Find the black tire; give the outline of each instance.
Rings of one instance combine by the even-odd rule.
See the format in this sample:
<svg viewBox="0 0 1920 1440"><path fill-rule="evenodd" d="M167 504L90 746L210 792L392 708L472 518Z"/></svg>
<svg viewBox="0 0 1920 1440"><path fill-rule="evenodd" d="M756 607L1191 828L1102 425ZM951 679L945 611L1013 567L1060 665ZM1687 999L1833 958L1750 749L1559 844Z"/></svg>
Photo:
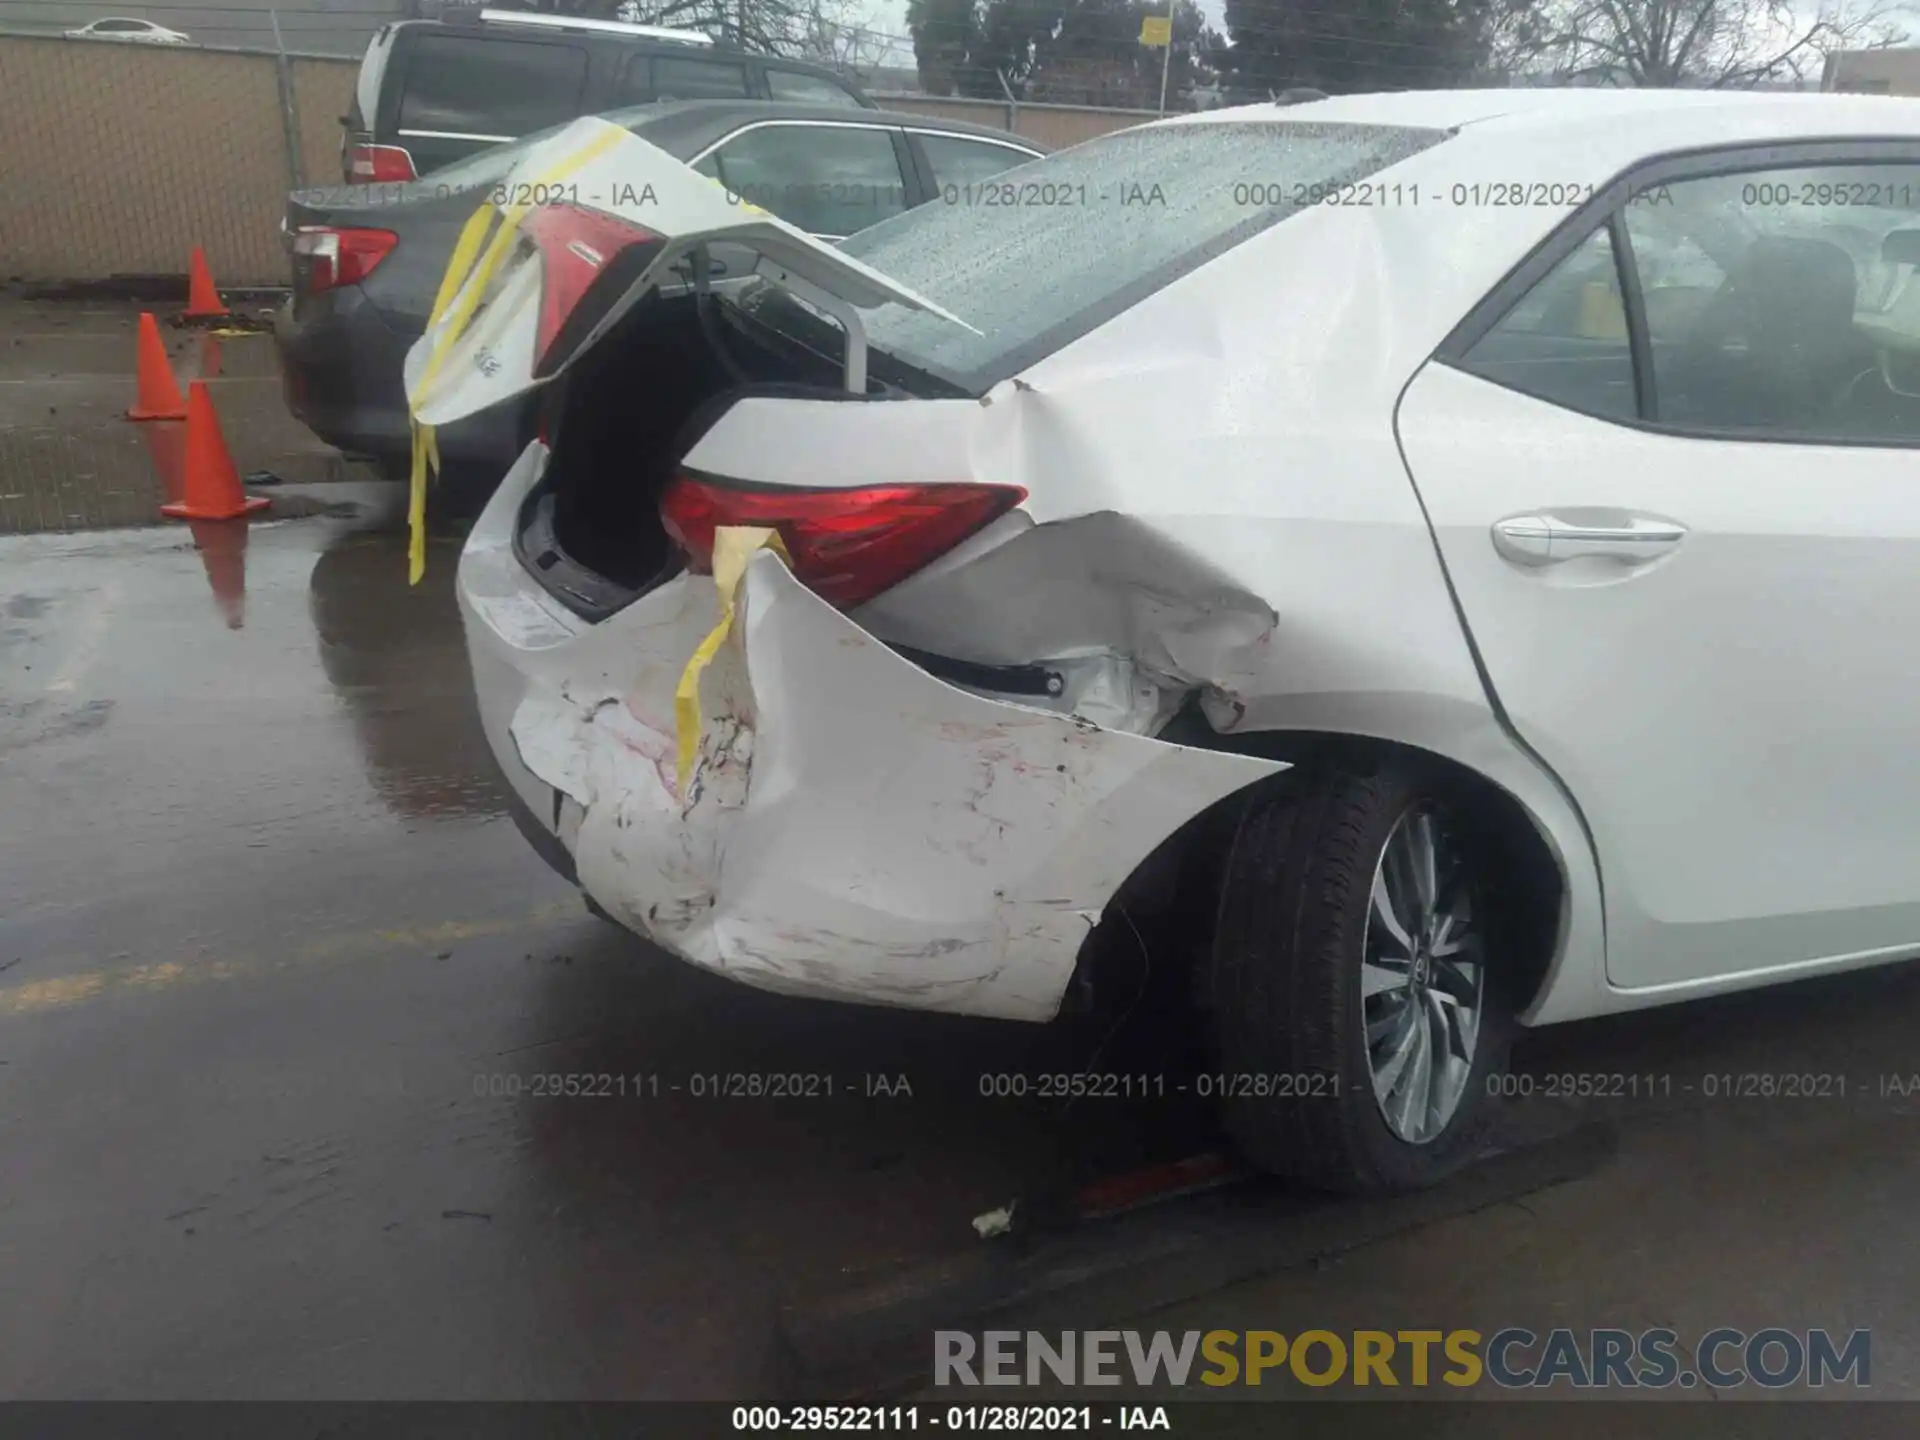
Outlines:
<svg viewBox="0 0 1920 1440"><path fill-rule="evenodd" d="M1382 1194L1430 1186L1467 1163L1480 1150L1491 1111L1490 1082L1505 1071L1512 1029L1511 1006L1501 983L1499 919L1487 897L1495 893L1488 848L1474 836L1456 795L1408 770L1388 767L1368 772L1331 768L1303 777L1285 776L1250 802L1228 854L1211 957L1202 977L1202 1002L1209 1015L1217 1071L1224 1081L1222 1122L1246 1158L1261 1169L1344 1194ZM1361 994L1361 961L1375 873L1395 825L1418 807L1432 811L1451 838L1481 923L1484 958L1480 1027L1463 1093L1450 1120L1424 1143L1410 1143L1390 1129L1375 1098Z"/></svg>

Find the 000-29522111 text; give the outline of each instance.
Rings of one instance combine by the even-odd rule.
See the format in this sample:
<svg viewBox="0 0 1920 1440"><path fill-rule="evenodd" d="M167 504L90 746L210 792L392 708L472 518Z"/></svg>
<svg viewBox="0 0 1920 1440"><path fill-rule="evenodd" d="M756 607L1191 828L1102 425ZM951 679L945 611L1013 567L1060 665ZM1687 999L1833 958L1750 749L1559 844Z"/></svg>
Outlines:
<svg viewBox="0 0 1920 1440"><path fill-rule="evenodd" d="M1043 1099L1156 1099L1189 1094L1204 1098L1297 1098L1336 1097L1340 1092L1340 1077L1330 1073L1202 1073L1171 1078L1157 1073L1048 1073L1029 1075L1017 1072L984 1072L978 1079L978 1093L985 1098Z"/></svg>
<svg viewBox="0 0 1920 1440"><path fill-rule="evenodd" d="M1040 1432L1078 1433L1098 1430L1171 1429L1164 1407L1120 1406L1111 1417L1089 1405L852 1405L735 1406L731 1418L733 1431L783 1434L845 1431L912 1432L924 1429L957 1432Z"/></svg>
<svg viewBox="0 0 1920 1440"><path fill-rule="evenodd" d="M905 1076L864 1075L851 1084L825 1072L696 1072L675 1078L656 1072L604 1073L543 1072L531 1074L498 1073L473 1076L473 1094L498 1098L607 1098L658 1099L678 1096L696 1099L831 1099L837 1096L911 1097L911 1086Z"/></svg>

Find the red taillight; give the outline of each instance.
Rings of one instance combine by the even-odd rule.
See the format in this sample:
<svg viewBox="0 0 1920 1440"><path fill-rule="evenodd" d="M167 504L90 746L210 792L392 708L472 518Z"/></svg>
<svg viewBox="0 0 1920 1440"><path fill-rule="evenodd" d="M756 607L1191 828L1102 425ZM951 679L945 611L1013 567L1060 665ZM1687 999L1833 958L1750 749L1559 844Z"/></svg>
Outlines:
<svg viewBox="0 0 1920 1440"><path fill-rule="evenodd" d="M310 294L366 279L397 243L399 236L386 230L355 228L307 227L296 231L292 253L305 260L305 289Z"/></svg>
<svg viewBox="0 0 1920 1440"><path fill-rule="evenodd" d="M1018 486L965 483L890 485L830 490L742 487L681 476L668 486L661 500L662 522L697 573L710 569L715 529L725 525L775 527L781 534L797 578L834 605L851 608L887 590L1024 500L1028 492Z"/></svg>
<svg viewBox="0 0 1920 1440"><path fill-rule="evenodd" d="M542 267L540 308L536 344L536 376L550 372L558 358L553 349L563 327L586 293L622 253L643 242L660 244L660 238L644 228L603 213L569 205L540 206L525 216L520 229L540 251Z"/></svg>
<svg viewBox="0 0 1920 1440"><path fill-rule="evenodd" d="M351 183L385 183L413 181L418 178L416 168L408 150L403 147L357 143L348 149L347 173Z"/></svg>

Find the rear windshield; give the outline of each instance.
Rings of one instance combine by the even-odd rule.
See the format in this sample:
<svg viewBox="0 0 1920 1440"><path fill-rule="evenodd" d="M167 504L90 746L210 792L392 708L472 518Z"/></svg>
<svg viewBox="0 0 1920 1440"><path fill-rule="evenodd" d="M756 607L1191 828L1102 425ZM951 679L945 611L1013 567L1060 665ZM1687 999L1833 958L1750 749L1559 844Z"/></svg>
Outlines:
<svg viewBox="0 0 1920 1440"><path fill-rule="evenodd" d="M849 237L840 248L941 305L973 326L977 334L927 313L889 304L864 315L872 347L958 388L978 393L1133 305L1168 283L1339 187L1387 168L1445 138L1444 131L1371 125L1235 122L1156 127L1119 132L972 184L949 184L928 203ZM775 324L784 303L761 294L751 308Z"/></svg>
<svg viewBox="0 0 1920 1440"><path fill-rule="evenodd" d="M464 191L492 185L504 179L528 152L577 123L579 117L573 117L512 141L492 145L429 172L431 179L412 182L413 193L404 193L401 198L428 198L435 194L445 195L449 190ZM644 121L656 118L660 113L657 106L643 105L605 112L596 118L634 130Z"/></svg>
<svg viewBox="0 0 1920 1440"><path fill-rule="evenodd" d="M512 139L577 116L587 69L587 52L569 45L425 32L418 34L407 63L398 125L403 136L410 133L484 140Z"/></svg>

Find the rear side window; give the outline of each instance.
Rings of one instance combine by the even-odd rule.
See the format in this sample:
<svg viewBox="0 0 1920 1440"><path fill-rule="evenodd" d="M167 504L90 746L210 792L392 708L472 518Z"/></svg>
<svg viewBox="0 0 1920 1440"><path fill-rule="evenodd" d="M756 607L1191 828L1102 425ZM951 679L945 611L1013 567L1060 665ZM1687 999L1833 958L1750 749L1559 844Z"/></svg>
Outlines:
<svg viewBox="0 0 1920 1440"><path fill-rule="evenodd" d="M630 55L622 66L614 97L619 105L632 105L650 103L655 99L650 56L643 52Z"/></svg>
<svg viewBox="0 0 1920 1440"><path fill-rule="evenodd" d="M1536 283L1453 364L1502 385L1584 413L1691 433L1801 443L1920 444L1920 167L1898 161L1732 171L1647 185L1636 192L1614 217ZM1629 345L1630 317L1646 347L1637 358ZM1633 315L1622 301L1621 272L1632 282Z"/></svg>
<svg viewBox="0 0 1920 1440"><path fill-rule="evenodd" d="M399 125L402 132L512 139L577 116L587 67L587 53L572 46L425 33L417 38L407 59Z"/></svg>
<svg viewBox="0 0 1920 1440"><path fill-rule="evenodd" d="M712 158L718 165L711 173L734 194L811 233L835 238L850 235L905 209L905 189L891 130L868 127L796 124L767 126L746 131L723 144Z"/></svg>
<svg viewBox="0 0 1920 1440"><path fill-rule="evenodd" d="M1118 132L1022 167L1012 197L997 180L949 191L846 242L845 251L944 306L975 329L964 329L926 312L886 305L865 317L871 345L920 370L976 393L1093 328L1193 269L1312 203L1315 196L1383 170L1445 139L1444 131L1368 125L1228 121L1157 126Z"/></svg>
<svg viewBox="0 0 1920 1440"><path fill-rule="evenodd" d="M936 189L944 191L949 185L961 186L986 179L1035 157L1004 145L961 137L923 133L918 136L932 169Z"/></svg>
<svg viewBox="0 0 1920 1440"><path fill-rule="evenodd" d="M710 98L741 98L749 95L744 65L734 62L655 55L652 60L652 74L655 98L662 101Z"/></svg>
<svg viewBox="0 0 1920 1440"><path fill-rule="evenodd" d="M860 100L844 88L824 77L770 66L765 71L770 97L775 100L793 103L839 105L863 109Z"/></svg>
<svg viewBox="0 0 1920 1440"><path fill-rule="evenodd" d="M1910 164L1831 164L1755 171L1686 180L1642 191L1623 210L1644 304L1651 368L1652 419L1661 424L1720 432L1914 445L1920 434L1920 168Z"/></svg>
<svg viewBox="0 0 1920 1440"><path fill-rule="evenodd" d="M1637 412L1635 376L1618 267L1608 228L1596 231L1533 287L1460 361L1461 368L1499 384L1578 411L1607 418L1632 418Z"/></svg>

